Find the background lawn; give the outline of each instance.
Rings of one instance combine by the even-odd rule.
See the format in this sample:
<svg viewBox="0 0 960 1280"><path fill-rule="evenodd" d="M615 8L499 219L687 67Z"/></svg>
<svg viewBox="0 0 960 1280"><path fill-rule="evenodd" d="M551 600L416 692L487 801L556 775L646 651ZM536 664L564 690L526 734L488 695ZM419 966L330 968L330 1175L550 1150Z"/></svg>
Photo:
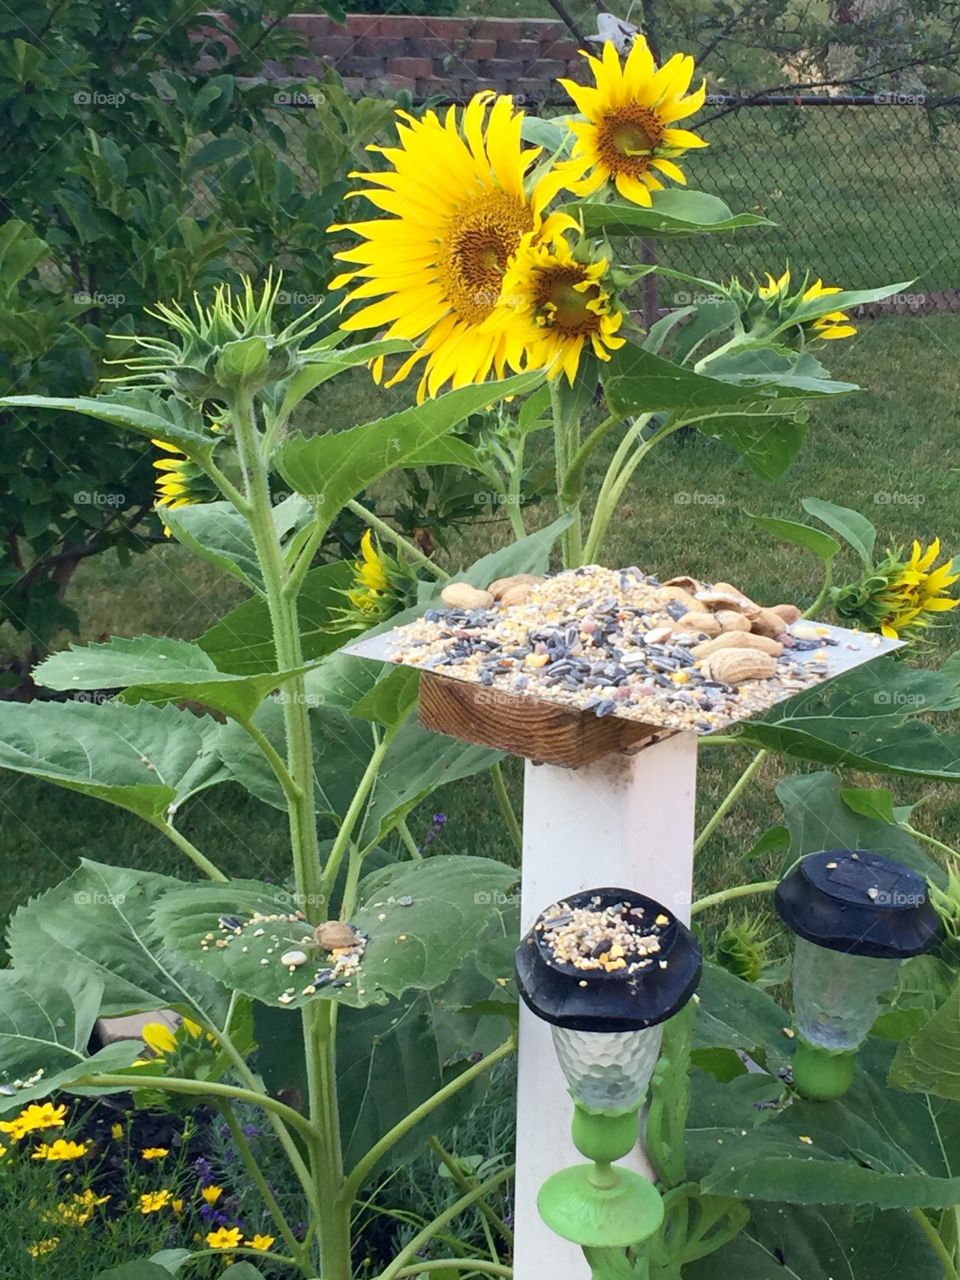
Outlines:
<svg viewBox="0 0 960 1280"><path fill-rule="evenodd" d="M957 417L960 400L960 317L888 318L865 323L856 340L832 345L826 356L835 374L870 388L816 412L805 449L791 470L774 485L757 480L732 453L699 437L666 444L643 465L616 522L603 559L664 574L691 571L708 578L730 578L762 600L810 602L819 587L816 563L796 551L781 547L751 526L747 512L798 518L800 498L813 495L859 508L879 526L883 543L940 534L948 551L960 550L960 506L957 502ZM0 917L18 902L65 877L82 856L190 874L165 839L121 811L41 782L0 774ZM84 641L146 633L194 637L239 600L238 586L171 544L156 548L123 569L111 554L86 563L73 581L70 602L81 615ZM229 873L280 877L287 872L286 829L282 816L227 785L194 800L182 817L183 830ZM412 834L422 840L439 809L449 817L435 850L511 856L487 778L439 792L410 819ZM771 760L701 856L697 890L707 892L738 879L737 861L778 813L771 787L778 777L803 767ZM359 372L325 388L324 418L340 427L381 414L406 392L384 393ZM904 803L931 794L922 812L924 829L954 844L960 820L960 799L954 790L893 781L893 789ZM700 788L701 821L706 819L744 767L746 752L705 751ZM449 564L464 563L509 537L506 522L490 520L454 546ZM930 662L958 647L956 625L937 634ZM522 778L517 762L509 762L507 775L519 804ZM545 507L528 514L531 528L547 521L551 514ZM837 571L857 572L852 553ZM749 879L765 869L750 863Z"/></svg>

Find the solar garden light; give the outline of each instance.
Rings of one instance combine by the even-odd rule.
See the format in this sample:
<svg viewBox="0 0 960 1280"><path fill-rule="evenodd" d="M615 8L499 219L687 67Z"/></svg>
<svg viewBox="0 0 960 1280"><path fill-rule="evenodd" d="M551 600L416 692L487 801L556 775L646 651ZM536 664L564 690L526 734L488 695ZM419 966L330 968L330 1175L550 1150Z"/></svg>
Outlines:
<svg viewBox="0 0 960 1280"><path fill-rule="evenodd" d="M881 1010L880 997L894 986L902 960L934 950L940 939L940 919L928 899L926 883L920 874L871 852L842 849L809 854L777 887L775 898L778 914L796 936L793 976L795 1022L798 1038L792 1069L797 1090L810 1099L825 1100L842 1096L852 1084L856 1055Z"/></svg>
<svg viewBox="0 0 960 1280"><path fill-rule="evenodd" d="M641 1244L657 1231L664 1217L663 1200L651 1180L615 1163L633 1150L639 1138L639 1116L660 1052L663 1023L687 1004L699 981L702 966L699 946L690 931L657 901L620 888L602 888L574 894L543 911L515 953L519 992L533 1014L552 1026L554 1047L574 1102L573 1142L589 1162L559 1170L542 1185L537 1202L540 1215L552 1231L586 1250L595 1280L623 1274L624 1251ZM646 1276L645 1262L638 1258L630 1275Z"/></svg>

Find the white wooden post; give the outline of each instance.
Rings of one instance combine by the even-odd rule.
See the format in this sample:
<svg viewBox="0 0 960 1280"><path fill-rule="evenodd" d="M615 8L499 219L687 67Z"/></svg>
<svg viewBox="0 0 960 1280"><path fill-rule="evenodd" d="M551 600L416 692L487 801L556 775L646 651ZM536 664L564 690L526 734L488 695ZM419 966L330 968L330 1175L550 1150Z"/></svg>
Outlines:
<svg viewBox="0 0 960 1280"><path fill-rule="evenodd" d="M613 886L633 889L659 901L688 923L692 893L697 735L684 732L644 748L633 755L613 754L575 770L526 762L522 880L522 932L526 932L543 909L564 896L593 887ZM573 1105L553 1049L550 1028L521 1005L520 1022L514 1280L586 1280L589 1271L580 1249L553 1234L539 1218L535 1200L544 1181L560 1168L584 1161L569 1137ZM650 1169L640 1145L624 1164L649 1175Z"/></svg>

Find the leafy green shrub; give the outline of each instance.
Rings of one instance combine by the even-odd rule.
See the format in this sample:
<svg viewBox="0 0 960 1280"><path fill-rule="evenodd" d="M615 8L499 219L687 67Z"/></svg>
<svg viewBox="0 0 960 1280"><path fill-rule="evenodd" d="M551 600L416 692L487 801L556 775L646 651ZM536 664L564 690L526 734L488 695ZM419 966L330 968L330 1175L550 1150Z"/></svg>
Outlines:
<svg viewBox="0 0 960 1280"><path fill-rule="evenodd" d="M131 1L105 6L86 0L65 7L52 0L33 0L0 17L0 190L0 289L3 299L0 393L82 395L92 391L113 349L107 335L129 332L145 306L164 296L185 297L240 268L256 274L268 264L292 265L287 287L312 302L323 293L331 272L322 229L329 224L345 189L342 176L355 154L389 116L392 103L348 99L334 75L294 93L263 80L263 58L286 59L297 50L296 36L271 25L293 6L238 0L213 17L177 0L153 18ZM21 652L8 683L41 653L57 630L77 623L61 597L82 559L112 545L126 558L162 535L152 510L152 467L144 445L105 440L103 429L88 419L40 419L28 410L0 416L0 619L22 635Z"/></svg>

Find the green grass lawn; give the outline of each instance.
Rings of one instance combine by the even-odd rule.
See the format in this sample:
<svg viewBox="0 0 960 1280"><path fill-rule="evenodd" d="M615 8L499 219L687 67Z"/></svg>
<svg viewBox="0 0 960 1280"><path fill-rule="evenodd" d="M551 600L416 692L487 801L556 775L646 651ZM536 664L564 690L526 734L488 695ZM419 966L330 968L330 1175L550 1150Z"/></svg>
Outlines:
<svg viewBox="0 0 960 1280"><path fill-rule="evenodd" d="M855 341L834 345L827 354L836 375L871 388L816 412L804 450L792 469L777 483L760 482L730 452L698 437L682 443L669 442L648 459L626 499L603 557L609 563L634 563L664 575L688 570L708 578L730 578L760 599L811 601L819 581L812 558L782 547L750 526L748 512L800 518L799 499L813 495L859 508L879 526L883 542L940 535L948 549L960 549L960 510L956 501L957 415L960 398L960 317L884 319L866 323ZM121 811L39 782L3 773L0 777L0 916L69 873L81 856L176 871L179 857L164 839ZM236 585L172 544L154 549L123 570L109 554L85 564L72 584L70 601L81 615L84 640L154 632L193 637L238 601ZM287 871L286 832L281 816L228 785L196 799L183 816L184 831L230 873L281 876ZM414 837L422 837L437 809L449 815L438 849L511 856L487 778L438 793L410 819ZM771 788L778 776L797 769L772 760L702 855L697 888L705 892L740 878L739 856L778 815ZM376 415L399 403L405 391L382 392L357 373L324 390L324 416L341 426ZM933 791L933 800L923 811L926 830L954 844L960 820L960 797L955 790L894 782L894 790L904 802ZM745 753L705 752L700 787L701 817L707 818L744 766ZM506 526L488 523L452 549L451 563L462 563L509 537ZM956 626L938 635L937 654L958 647ZM507 775L519 804L522 771L510 761ZM852 553L843 563L852 575L856 568ZM901 495L894 502L875 501L885 494ZM545 509L535 515L538 524L551 516Z"/></svg>

